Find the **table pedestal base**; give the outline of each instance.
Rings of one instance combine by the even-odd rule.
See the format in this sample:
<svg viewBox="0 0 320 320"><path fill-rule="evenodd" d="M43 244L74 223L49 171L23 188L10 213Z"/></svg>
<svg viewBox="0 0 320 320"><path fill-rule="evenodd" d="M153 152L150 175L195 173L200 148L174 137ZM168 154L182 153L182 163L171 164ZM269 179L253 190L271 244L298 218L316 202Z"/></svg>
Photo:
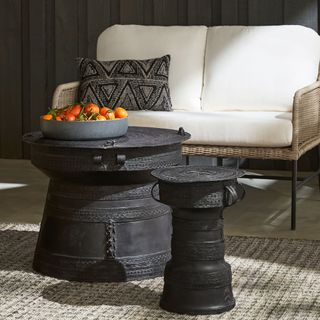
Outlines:
<svg viewBox="0 0 320 320"><path fill-rule="evenodd" d="M222 208L202 209L182 209L174 208L173 213L172 258L168 263L165 270L163 295L159 306L168 311L184 314L215 314L230 310L235 306L235 300L233 296L231 283L232 278L230 265L224 261L224 250Z"/></svg>
<svg viewBox="0 0 320 320"><path fill-rule="evenodd" d="M153 184L84 185L58 180L51 180L49 187L40 233L35 253L33 266L36 271L46 275L68 280L85 281L109 281L107 282L134 280L162 276L166 262L170 259L171 210L168 206L158 203L152 199L150 192Z"/></svg>
<svg viewBox="0 0 320 320"><path fill-rule="evenodd" d="M219 314L230 310L234 308L235 304L235 300L231 298L230 304L226 304L225 297L227 289L232 296L232 290L231 286L227 288L215 289L208 289L204 291L194 290L182 288L172 287L166 284L166 289L164 292L163 297L160 303L160 307L167 311L181 314L198 315Z"/></svg>

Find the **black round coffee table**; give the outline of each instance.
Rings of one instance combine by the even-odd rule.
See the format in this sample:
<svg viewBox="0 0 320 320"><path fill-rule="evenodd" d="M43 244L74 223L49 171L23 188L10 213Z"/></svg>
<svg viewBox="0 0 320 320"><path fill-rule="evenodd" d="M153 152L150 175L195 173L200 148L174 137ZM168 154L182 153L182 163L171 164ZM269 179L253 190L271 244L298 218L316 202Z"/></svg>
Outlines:
<svg viewBox="0 0 320 320"><path fill-rule="evenodd" d="M168 206L156 202L151 196L151 189L155 179L149 174L153 169L174 166L182 161L181 143L191 136L183 131L152 128L130 127L126 136L110 140L84 141L64 141L45 139L40 132L31 133L24 135L24 142L31 144L31 160L34 165L50 177L50 182L33 265L34 269L43 274L63 279L81 281L127 281L158 276L163 274L164 267L170 256L171 210Z"/></svg>

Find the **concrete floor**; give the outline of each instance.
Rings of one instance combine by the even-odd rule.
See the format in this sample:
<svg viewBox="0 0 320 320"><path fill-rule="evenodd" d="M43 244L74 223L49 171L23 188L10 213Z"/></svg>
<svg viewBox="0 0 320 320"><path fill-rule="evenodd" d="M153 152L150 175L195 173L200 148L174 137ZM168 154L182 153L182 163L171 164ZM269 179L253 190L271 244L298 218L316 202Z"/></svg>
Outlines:
<svg viewBox="0 0 320 320"><path fill-rule="evenodd" d="M290 221L290 181L254 180L243 179L247 193L245 199L240 203L225 211L225 235L237 235L280 238L311 239L320 240L320 194L316 179L299 191L297 205L297 231L289 231ZM40 223L48 183L48 179L39 171L31 165L29 160L8 160L0 159L0 222L21 223Z"/></svg>

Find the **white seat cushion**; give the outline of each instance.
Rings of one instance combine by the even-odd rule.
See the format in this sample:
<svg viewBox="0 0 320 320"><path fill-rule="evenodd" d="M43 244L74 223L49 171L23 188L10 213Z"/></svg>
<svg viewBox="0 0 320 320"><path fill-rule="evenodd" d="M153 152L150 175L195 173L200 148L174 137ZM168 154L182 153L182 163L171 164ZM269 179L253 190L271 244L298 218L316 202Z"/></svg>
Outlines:
<svg viewBox="0 0 320 320"><path fill-rule="evenodd" d="M201 109L201 103L200 103L203 79L204 56L206 41L207 27L203 26L171 26L167 27L153 26L125 25L115 25L105 30L99 37L97 47L97 60L104 60L133 59L142 59L155 58L170 54L171 58L169 76L169 85L173 109L178 110L191 110L196 111Z"/></svg>
<svg viewBox="0 0 320 320"><path fill-rule="evenodd" d="M129 125L175 129L182 127L193 136L185 143L194 144L214 145L227 146L260 147L283 147L290 146L292 141L292 112L214 112L210 113L196 112L184 112L180 111L166 112L144 111L129 111Z"/></svg>
<svg viewBox="0 0 320 320"><path fill-rule="evenodd" d="M317 79L320 56L320 38L314 30L300 26L261 26L255 27L233 26L222 26L208 28L205 64L204 85L202 110L206 112L222 110L226 111L237 110L247 111L251 110L268 111L291 111L295 92L299 89L311 84Z"/></svg>

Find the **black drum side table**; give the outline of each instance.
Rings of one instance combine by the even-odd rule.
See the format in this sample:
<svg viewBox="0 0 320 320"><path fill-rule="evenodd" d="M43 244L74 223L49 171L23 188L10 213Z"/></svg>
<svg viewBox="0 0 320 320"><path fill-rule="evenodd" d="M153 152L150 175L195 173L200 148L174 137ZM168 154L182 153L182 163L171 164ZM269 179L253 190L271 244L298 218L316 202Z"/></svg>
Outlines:
<svg viewBox="0 0 320 320"><path fill-rule="evenodd" d="M153 277L162 275L166 262L170 259L171 209L166 205L154 201L151 195L151 189L155 180L149 172L157 168L163 168L180 164L182 159L181 150L183 141L189 139L190 135L182 130L171 130L152 128L130 127L126 136L109 140L81 141L62 141L43 138L40 132L31 133L24 136L24 142L31 144L31 160L34 165L50 177L48 192L34 259L33 268L43 274L63 279L81 281L127 281Z"/></svg>
<svg viewBox="0 0 320 320"><path fill-rule="evenodd" d="M163 294L159 305L164 309L173 312L185 314L211 314L220 313L232 309L235 305L235 300L232 291L232 282L231 267L224 259L223 216L223 209L234 204L244 197L244 189L236 180L245 173L238 170L216 167L183 166L173 168L159 169L152 172L153 177L158 177L160 201L172 207L173 224L172 245L172 258L167 264L165 269Z"/></svg>

